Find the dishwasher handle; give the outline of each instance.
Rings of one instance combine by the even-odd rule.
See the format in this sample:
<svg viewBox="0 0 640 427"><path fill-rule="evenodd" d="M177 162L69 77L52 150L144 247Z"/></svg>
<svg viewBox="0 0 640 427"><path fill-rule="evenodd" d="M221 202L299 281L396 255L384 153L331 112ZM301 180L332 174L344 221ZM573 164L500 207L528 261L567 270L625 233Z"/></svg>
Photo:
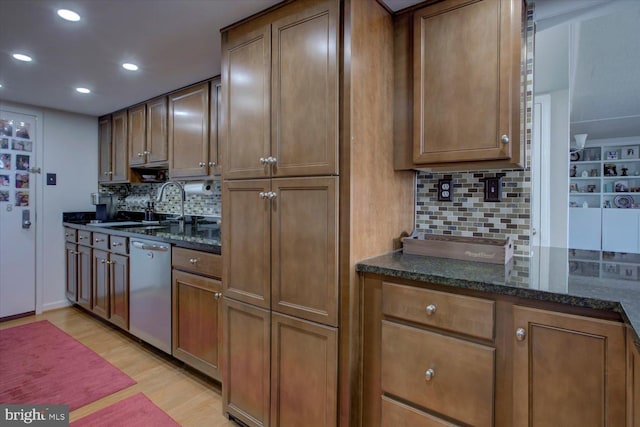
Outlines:
<svg viewBox="0 0 640 427"><path fill-rule="evenodd" d="M138 241L132 241L131 243L132 247L139 249L145 250L158 251L165 252L169 251L169 246L159 245L153 244L149 244Z"/></svg>

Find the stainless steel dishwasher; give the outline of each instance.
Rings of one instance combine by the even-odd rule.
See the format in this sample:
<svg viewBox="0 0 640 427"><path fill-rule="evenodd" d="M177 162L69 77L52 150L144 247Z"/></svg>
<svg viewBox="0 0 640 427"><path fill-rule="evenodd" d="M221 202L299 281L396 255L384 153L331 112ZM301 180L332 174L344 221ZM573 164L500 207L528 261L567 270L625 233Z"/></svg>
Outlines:
<svg viewBox="0 0 640 427"><path fill-rule="evenodd" d="M172 350L171 309L171 248L170 244L154 241L141 240L131 238L130 243L130 315L130 333L156 347L170 354Z"/></svg>

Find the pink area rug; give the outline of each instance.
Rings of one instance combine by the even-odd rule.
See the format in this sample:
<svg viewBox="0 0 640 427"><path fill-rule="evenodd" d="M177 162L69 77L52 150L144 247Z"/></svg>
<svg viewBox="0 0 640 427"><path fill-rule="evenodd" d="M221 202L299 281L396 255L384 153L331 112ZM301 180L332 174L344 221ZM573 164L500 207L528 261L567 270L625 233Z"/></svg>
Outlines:
<svg viewBox="0 0 640 427"><path fill-rule="evenodd" d="M139 393L71 423L72 427L92 426L93 427L111 427L116 426L139 427L146 427L150 426L159 427L180 426L171 417L158 407L142 393Z"/></svg>
<svg viewBox="0 0 640 427"><path fill-rule="evenodd" d="M135 381L94 352L49 322L45 320L0 330L0 404L68 404L71 411L136 383Z"/></svg>

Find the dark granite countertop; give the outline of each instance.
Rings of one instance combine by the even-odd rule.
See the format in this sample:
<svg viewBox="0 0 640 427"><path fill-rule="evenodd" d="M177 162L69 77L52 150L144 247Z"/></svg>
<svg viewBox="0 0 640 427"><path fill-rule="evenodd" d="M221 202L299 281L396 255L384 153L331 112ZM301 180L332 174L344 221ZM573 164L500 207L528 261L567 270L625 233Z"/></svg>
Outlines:
<svg viewBox="0 0 640 427"><path fill-rule="evenodd" d="M358 272L373 273L393 277L440 284L448 286L559 303L580 307L617 312L635 331L636 346L640 347L640 254L632 254L553 248L536 247L532 249L532 257L514 257L507 265L501 265L406 254L398 251L361 261L355 266Z"/></svg>
<svg viewBox="0 0 640 427"><path fill-rule="evenodd" d="M94 232L107 232L111 234L133 238L137 237L149 240L156 240L175 245L175 246L218 254L221 254L221 238L220 229L218 224L185 224L184 232L180 232L178 226L177 222L162 222L158 224L143 224L131 226L122 225L106 226L102 226L90 223L86 221L77 221L69 220L63 222L63 225L79 229L88 230ZM142 228L142 226L148 226L148 228Z"/></svg>

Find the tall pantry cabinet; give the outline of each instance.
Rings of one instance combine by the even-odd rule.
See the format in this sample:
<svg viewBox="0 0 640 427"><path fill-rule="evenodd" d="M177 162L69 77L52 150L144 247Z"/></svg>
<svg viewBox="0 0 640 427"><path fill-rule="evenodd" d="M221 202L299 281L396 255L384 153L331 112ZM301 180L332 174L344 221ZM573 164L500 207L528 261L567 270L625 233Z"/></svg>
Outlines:
<svg viewBox="0 0 640 427"><path fill-rule="evenodd" d="M393 172L392 80L393 28L390 14L374 0L300 0L276 7L261 15L223 30L221 137L223 148L223 291L224 341L223 412L251 426L315 426L348 425L357 417L351 392L357 384L357 342L353 339L357 322L357 277L353 266L357 260L393 249L396 239L413 228L413 175L409 172Z"/></svg>

